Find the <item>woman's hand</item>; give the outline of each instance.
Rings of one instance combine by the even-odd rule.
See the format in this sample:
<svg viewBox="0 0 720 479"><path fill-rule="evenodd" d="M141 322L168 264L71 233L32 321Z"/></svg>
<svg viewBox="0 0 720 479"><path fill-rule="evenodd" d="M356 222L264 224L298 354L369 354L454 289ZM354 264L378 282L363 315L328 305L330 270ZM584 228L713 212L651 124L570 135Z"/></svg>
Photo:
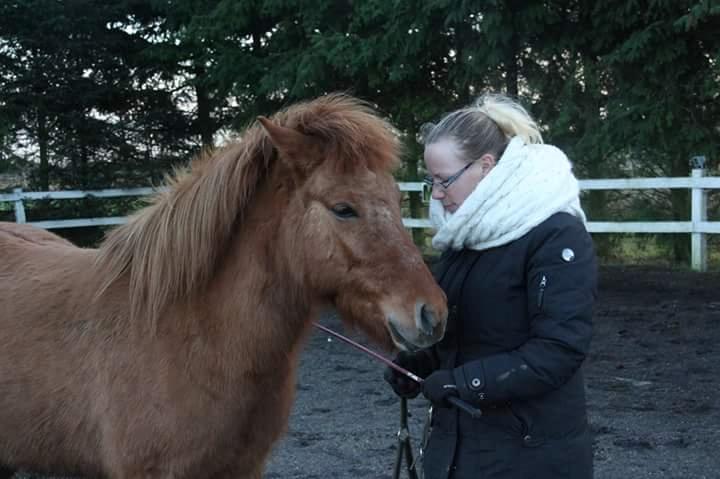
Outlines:
<svg viewBox="0 0 720 479"><path fill-rule="evenodd" d="M430 374L434 368L434 362L430 352L426 351L421 351L412 353L400 351L393 362L399 366L423 378ZM421 385L393 369L389 367L385 369L384 378L391 386L396 394L401 397L408 399L415 398L421 391Z"/></svg>
<svg viewBox="0 0 720 479"><path fill-rule="evenodd" d="M448 396L459 396L458 390L454 375L452 370L440 369L429 375L425 380L422 386L423 395L434 404L443 407L449 407L450 405L447 401Z"/></svg>

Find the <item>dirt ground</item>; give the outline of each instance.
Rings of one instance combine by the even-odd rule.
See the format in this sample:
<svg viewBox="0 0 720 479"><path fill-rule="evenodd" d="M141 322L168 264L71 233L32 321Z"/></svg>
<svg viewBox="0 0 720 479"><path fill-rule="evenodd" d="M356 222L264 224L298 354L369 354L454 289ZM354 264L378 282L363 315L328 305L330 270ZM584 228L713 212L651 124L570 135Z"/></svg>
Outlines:
<svg viewBox="0 0 720 479"><path fill-rule="evenodd" d="M603 267L600 276L600 292L595 317L595 333L591 354L585 366L592 428L595 434L595 477L599 479L720 479L720 376L717 371L720 355L720 274L631 267ZM274 451L265 474L265 479L296 478L376 479L391 477L397 443L399 403L382 379L382 365L318 331L311 338L302 356L296 400L287 435ZM427 403L421 398L410 401L412 445L417 446ZM322 323L342 331L338 319L329 317Z"/></svg>
<svg viewBox="0 0 720 479"><path fill-rule="evenodd" d="M720 362L720 274L702 274L664 269L605 267L600 272L600 288L595 317L595 334L590 356L585 365L590 416L595 438L595 477L599 479L718 479L720 475L720 380L717 367ZM399 404L381 378L381 366L341 343L330 341L318 331L312 338L305 351L298 380L299 389L287 437L276 449L267 469L265 478L388 478L392 475L397 439ZM411 436L417 445L425 415L425 400L411 400ZM325 320L326 324L339 328L338 320Z"/></svg>

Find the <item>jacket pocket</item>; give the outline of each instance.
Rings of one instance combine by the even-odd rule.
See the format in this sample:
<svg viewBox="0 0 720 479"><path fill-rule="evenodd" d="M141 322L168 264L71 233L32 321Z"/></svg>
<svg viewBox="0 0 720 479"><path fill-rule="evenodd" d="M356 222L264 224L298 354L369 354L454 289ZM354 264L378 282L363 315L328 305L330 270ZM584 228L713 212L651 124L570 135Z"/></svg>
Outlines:
<svg viewBox="0 0 720 479"><path fill-rule="evenodd" d="M515 438L522 437L527 429L527 424L521 416L515 413L509 405L505 405L497 408L487 408L483 409L483 415L477 419L461 425L470 430L465 431L472 436L479 436L487 440L495 441L501 438ZM474 421L479 421L484 427L478 428Z"/></svg>

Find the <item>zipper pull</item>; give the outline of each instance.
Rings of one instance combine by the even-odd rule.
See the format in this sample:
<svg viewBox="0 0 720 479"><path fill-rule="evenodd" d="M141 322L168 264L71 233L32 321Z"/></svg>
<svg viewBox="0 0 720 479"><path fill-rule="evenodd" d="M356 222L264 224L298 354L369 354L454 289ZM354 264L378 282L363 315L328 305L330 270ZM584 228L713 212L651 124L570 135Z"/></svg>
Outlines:
<svg viewBox="0 0 720 479"><path fill-rule="evenodd" d="M538 308L541 308L543 303L544 292L547 284L547 279L545 275L543 275L540 282L539 287L537 304Z"/></svg>

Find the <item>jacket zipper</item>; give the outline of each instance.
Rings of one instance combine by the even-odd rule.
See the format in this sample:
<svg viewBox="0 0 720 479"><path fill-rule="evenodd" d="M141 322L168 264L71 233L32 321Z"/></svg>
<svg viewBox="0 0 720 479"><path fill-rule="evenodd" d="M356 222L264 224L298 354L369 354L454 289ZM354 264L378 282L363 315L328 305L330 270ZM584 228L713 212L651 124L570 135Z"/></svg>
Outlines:
<svg viewBox="0 0 720 479"><path fill-rule="evenodd" d="M547 284L547 279L545 275L542 275L542 277L539 286L538 297L537 304L538 308L542 308L545 289Z"/></svg>

